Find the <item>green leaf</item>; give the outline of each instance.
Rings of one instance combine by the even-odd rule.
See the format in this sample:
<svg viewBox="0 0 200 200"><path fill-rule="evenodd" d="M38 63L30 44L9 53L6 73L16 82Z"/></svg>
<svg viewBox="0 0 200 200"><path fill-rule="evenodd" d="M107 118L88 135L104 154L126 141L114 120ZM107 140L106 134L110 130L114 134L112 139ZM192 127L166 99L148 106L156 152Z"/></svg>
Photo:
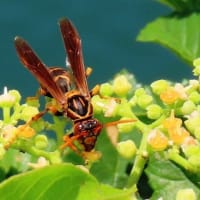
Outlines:
<svg viewBox="0 0 200 200"><path fill-rule="evenodd" d="M17 199L24 200L56 200L54 199L64 200L68 199L73 200L104 200L108 199L113 200L130 200L130 196L133 195L133 190L121 190L113 188L112 187L99 184L97 180L93 176L79 168L71 164L61 164L57 165L54 165L35 170L18 175L12 177L3 182L0 186L0 194L1 200L13 200Z"/></svg>
<svg viewBox="0 0 200 200"><path fill-rule="evenodd" d="M91 170L91 173L96 176L97 179L101 182L106 183L111 185L115 185L113 183L115 173L115 169L114 166L116 166L117 160L117 152L111 143L107 135L105 130L104 129L101 133L100 137L98 139L95 149L96 149L101 152L102 155L100 159L97 163L94 163L90 170Z"/></svg>
<svg viewBox="0 0 200 200"><path fill-rule="evenodd" d="M12 149L8 149L10 150L7 150L5 155L4 156L0 161L0 168L1 172L0 175L0 179L1 181L6 178L14 174L16 174L22 172L27 171L29 167L28 164L30 162L34 160L33 156L29 155L30 154L19 152L18 150Z"/></svg>
<svg viewBox="0 0 200 200"><path fill-rule="evenodd" d="M90 170L91 170L91 172L100 182L105 183L111 185L115 187L123 188L126 184L127 178L128 180L128 175L126 174L126 170L128 163L128 161L119 156L118 152L117 152L115 147L112 144L106 133L105 129L104 131L102 131L101 135L98 139L98 141L96 145L96 149L102 153L101 159L96 163L94 163Z"/></svg>
<svg viewBox="0 0 200 200"><path fill-rule="evenodd" d="M192 182L185 175L181 170L180 168L179 168L171 162L170 161L152 160L154 161L150 161L149 165L145 171L149 179L149 182L154 192L152 197L151 200L156 200L162 197L163 199L167 200L171 200L175 199L178 190L183 189L189 188L193 189L196 194L198 200L199 198L200 200L200 189Z"/></svg>
<svg viewBox="0 0 200 200"><path fill-rule="evenodd" d="M174 9L175 12L187 13L191 12L198 11L200 10L200 1L198 0L157 0L160 2Z"/></svg>
<svg viewBox="0 0 200 200"><path fill-rule="evenodd" d="M200 56L200 28L199 24L200 20L200 14L196 13L186 17L179 17L173 16L165 17L161 17L154 21L148 24L140 33L137 38L138 41L147 42L155 42L160 44L172 50L183 59L187 61L188 63L192 65L192 60Z"/></svg>

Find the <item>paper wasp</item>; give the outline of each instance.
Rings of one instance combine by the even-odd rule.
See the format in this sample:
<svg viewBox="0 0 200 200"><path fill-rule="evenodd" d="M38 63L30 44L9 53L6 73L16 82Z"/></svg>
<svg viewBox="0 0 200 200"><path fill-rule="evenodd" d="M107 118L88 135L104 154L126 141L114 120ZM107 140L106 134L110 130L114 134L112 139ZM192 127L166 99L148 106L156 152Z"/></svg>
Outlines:
<svg viewBox="0 0 200 200"><path fill-rule="evenodd" d="M33 75L37 79L41 86L40 90L43 95L49 96L55 99L63 115L64 116L70 118L73 122L73 133L72 133L64 138L65 143L63 146L68 146L76 151L76 147L72 144L76 139L83 146L85 151L88 152L94 148L97 138L101 131L102 125L97 119L93 118L93 109L91 101L92 92L89 91L86 78L87 77L87 73L85 69L82 52L81 41L78 33L76 29L70 20L64 18L59 21L59 24L66 52L68 56L68 60L72 71L72 74L65 70L59 67L54 67L48 68L39 58L34 52L25 40L19 37L15 37L15 45L17 53L21 62ZM39 114L37 118L41 117L48 109L44 113ZM75 87L71 88L74 83Z"/></svg>

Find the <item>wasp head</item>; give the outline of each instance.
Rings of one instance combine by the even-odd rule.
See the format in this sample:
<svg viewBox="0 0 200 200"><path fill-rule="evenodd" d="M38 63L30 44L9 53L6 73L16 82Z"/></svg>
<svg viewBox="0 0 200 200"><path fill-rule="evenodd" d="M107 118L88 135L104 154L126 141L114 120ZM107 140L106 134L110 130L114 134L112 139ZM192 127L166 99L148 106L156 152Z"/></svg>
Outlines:
<svg viewBox="0 0 200 200"><path fill-rule="evenodd" d="M78 139L78 140L83 146L85 151L89 152L90 151L94 148L97 138L100 133L102 128L102 124L96 119L87 119L85 120L76 122L74 125L74 135L79 136Z"/></svg>

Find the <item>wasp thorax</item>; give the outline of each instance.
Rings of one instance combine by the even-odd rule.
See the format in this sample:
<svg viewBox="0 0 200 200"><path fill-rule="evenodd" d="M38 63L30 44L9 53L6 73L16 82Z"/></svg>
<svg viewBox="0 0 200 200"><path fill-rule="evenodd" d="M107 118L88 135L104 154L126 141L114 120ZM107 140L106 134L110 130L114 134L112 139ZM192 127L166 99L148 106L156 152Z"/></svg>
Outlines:
<svg viewBox="0 0 200 200"><path fill-rule="evenodd" d="M90 117L92 113L92 106L90 102L83 96L79 95L75 95L69 98L68 99L68 110L67 108L68 113L68 117L69 117L73 120L79 120L88 117Z"/></svg>

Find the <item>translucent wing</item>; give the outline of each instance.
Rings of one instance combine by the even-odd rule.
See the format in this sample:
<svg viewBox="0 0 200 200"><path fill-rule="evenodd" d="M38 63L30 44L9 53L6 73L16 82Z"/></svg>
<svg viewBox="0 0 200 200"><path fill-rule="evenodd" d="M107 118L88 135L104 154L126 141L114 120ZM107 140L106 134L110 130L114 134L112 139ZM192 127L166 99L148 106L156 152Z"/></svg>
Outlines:
<svg viewBox="0 0 200 200"><path fill-rule="evenodd" d="M90 98L86 77L84 62L82 52L81 40L78 33L76 29L70 21L69 19L64 18L59 21L60 28L62 35L65 47L66 52L68 56L68 58L73 74L75 81L76 86L77 88L83 96Z"/></svg>
<svg viewBox="0 0 200 200"><path fill-rule="evenodd" d="M15 37L15 46L20 60L23 64L33 75L43 87L45 87L52 96L53 97L61 104L64 105L66 102L65 97L61 90L54 81L48 71L46 67L37 56L31 48L26 41L19 37Z"/></svg>

